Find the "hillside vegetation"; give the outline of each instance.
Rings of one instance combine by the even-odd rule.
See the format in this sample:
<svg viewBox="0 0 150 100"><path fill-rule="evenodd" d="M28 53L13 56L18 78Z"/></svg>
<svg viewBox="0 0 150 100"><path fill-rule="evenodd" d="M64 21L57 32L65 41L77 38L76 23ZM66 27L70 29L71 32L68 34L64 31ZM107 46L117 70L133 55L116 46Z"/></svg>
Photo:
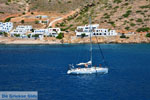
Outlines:
<svg viewBox="0 0 150 100"><path fill-rule="evenodd" d="M141 31L145 32L150 30L150 0L0 0L0 16L1 16L5 13L21 13L25 12L25 8L27 3L28 3L30 8L29 11L30 12L38 11L43 12L55 12L59 13L66 14L70 11L77 9L81 9L73 15L64 20L60 23L56 24L57 27L61 27L62 30L67 31L67 30L74 31L77 25L83 25L88 24L89 18L90 15L92 18L92 23L99 23L101 28L105 28L121 30L127 30L125 31L131 30L139 32Z"/></svg>
<svg viewBox="0 0 150 100"><path fill-rule="evenodd" d="M81 10L74 15L69 17L66 19L61 23L57 24L58 27L62 27L63 30L70 30L74 31L77 25L83 25L88 24L89 18L90 15L92 18L92 23L99 23L101 28L105 28L121 30L129 31L130 30L140 32L150 31L150 1L146 0L106 0L96 0L91 3L89 3L85 6L80 8Z"/></svg>
<svg viewBox="0 0 150 100"><path fill-rule="evenodd" d="M0 14L5 14L10 13L8 14L17 13L24 12L25 10L25 6L27 5L25 5L27 1L28 0L0 0Z"/></svg>

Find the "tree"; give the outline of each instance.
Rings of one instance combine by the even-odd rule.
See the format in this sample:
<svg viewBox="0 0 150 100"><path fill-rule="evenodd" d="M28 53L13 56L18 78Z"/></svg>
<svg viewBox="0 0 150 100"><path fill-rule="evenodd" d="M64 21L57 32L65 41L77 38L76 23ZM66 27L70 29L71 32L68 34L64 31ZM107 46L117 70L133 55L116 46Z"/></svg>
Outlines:
<svg viewBox="0 0 150 100"><path fill-rule="evenodd" d="M119 37L122 38L126 38L125 34L123 34Z"/></svg>
<svg viewBox="0 0 150 100"><path fill-rule="evenodd" d="M8 37L8 33L4 32L3 31L3 35L6 37Z"/></svg>
<svg viewBox="0 0 150 100"><path fill-rule="evenodd" d="M31 34L28 34L27 37L30 38L31 36Z"/></svg>
<svg viewBox="0 0 150 100"><path fill-rule="evenodd" d="M39 21L37 20L36 19L35 24L39 24Z"/></svg>
<svg viewBox="0 0 150 100"><path fill-rule="evenodd" d="M32 32L34 32L34 29L29 30Z"/></svg>
<svg viewBox="0 0 150 100"><path fill-rule="evenodd" d="M56 38L58 39L62 39L64 37L63 34L64 33L60 33Z"/></svg>
<svg viewBox="0 0 150 100"><path fill-rule="evenodd" d="M39 37L39 34L36 34L34 35L31 36L37 38Z"/></svg>
<svg viewBox="0 0 150 100"><path fill-rule="evenodd" d="M20 34L14 34L15 37L20 37Z"/></svg>
<svg viewBox="0 0 150 100"><path fill-rule="evenodd" d="M150 39L150 33L148 33L147 32L146 37L149 37Z"/></svg>
<svg viewBox="0 0 150 100"><path fill-rule="evenodd" d="M24 22L24 20L21 20L22 25Z"/></svg>
<svg viewBox="0 0 150 100"><path fill-rule="evenodd" d="M81 38L83 38L87 35L84 33L83 33L81 34Z"/></svg>
<svg viewBox="0 0 150 100"><path fill-rule="evenodd" d="M0 35L3 35L3 32L0 32Z"/></svg>
<svg viewBox="0 0 150 100"><path fill-rule="evenodd" d="M24 15L25 15L25 12L21 13Z"/></svg>

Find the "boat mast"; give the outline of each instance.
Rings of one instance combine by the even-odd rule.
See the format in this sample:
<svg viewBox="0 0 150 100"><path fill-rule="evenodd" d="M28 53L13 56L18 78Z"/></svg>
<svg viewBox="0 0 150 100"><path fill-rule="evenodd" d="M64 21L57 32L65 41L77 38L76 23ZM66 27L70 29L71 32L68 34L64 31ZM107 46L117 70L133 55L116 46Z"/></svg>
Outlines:
<svg viewBox="0 0 150 100"><path fill-rule="evenodd" d="M91 68L92 66L92 37L91 39L92 35L92 31L91 22L91 17L89 18L90 30L90 43L91 47L90 45L91 58L90 57L91 61Z"/></svg>

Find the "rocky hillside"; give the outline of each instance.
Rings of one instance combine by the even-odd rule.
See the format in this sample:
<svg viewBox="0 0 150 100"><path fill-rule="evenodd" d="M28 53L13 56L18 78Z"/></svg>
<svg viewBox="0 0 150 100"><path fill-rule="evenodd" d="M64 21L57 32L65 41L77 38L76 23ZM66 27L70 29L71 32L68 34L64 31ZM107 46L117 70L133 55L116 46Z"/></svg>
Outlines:
<svg viewBox="0 0 150 100"><path fill-rule="evenodd" d="M77 9L81 9L73 15L64 20L60 23L56 24L57 27L61 27L63 31L69 30L74 31L77 25L83 25L88 24L88 20L90 15L92 18L92 23L99 23L101 28L105 28L121 30L146 31L150 30L150 0L0 0L0 17L1 17L6 13L22 13L26 12L27 8L27 4L29 6L28 11L29 12L39 11L42 12L55 12L59 13L66 14L70 11Z"/></svg>
<svg viewBox="0 0 150 100"><path fill-rule="evenodd" d="M15 13L19 13L25 11L25 9L26 5L25 5L27 1L25 0L0 0L0 14L4 14L9 13L10 14Z"/></svg>
<svg viewBox="0 0 150 100"><path fill-rule="evenodd" d="M68 12L76 9L86 5L87 4L91 2L91 0L30 0L30 7L32 11L36 11L34 10L41 11L52 11L62 13L68 13Z"/></svg>
<svg viewBox="0 0 150 100"><path fill-rule="evenodd" d="M146 0L107 0L93 0L93 2L91 3L89 3L85 6L80 8L80 11L78 12L74 15L69 17L61 23L56 25L60 27L61 27L65 30L67 30L69 29L73 31L76 27L78 25L83 25L88 24L89 15L90 16L92 16L92 23L99 23L101 28L105 28L121 30L128 31L130 30L139 32L142 31L146 31L150 30L150 1Z"/></svg>

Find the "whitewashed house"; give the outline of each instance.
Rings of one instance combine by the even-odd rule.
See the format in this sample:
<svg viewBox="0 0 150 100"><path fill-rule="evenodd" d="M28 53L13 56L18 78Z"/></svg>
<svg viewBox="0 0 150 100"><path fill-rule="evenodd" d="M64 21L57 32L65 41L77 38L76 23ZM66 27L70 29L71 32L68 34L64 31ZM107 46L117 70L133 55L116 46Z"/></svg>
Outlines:
<svg viewBox="0 0 150 100"><path fill-rule="evenodd" d="M90 36L90 29L93 29L94 30L98 28L99 26L99 24L94 24L90 25L80 26L78 26L76 31L75 29L76 35L77 37L81 37L82 34L85 34L86 37Z"/></svg>
<svg viewBox="0 0 150 100"><path fill-rule="evenodd" d="M48 28L48 33L49 31L48 35L53 37L57 37L60 32L61 34L61 29L59 28Z"/></svg>
<svg viewBox="0 0 150 100"><path fill-rule="evenodd" d="M95 36L95 35L98 36L113 36L117 35L116 31L114 30L102 29L95 29L92 35Z"/></svg>
<svg viewBox="0 0 150 100"><path fill-rule="evenodd" d="M24 37L26 34L31 32L32 28L32 26L28 25L20 25L15 28L17 29L14 29L11 33L10 31L11 36L17 35L16 34Z"/></svg>
<svg viewBox="0 0 150 100"><path fill-rule="evenodd" d="M38 29L34 30L34 33L33 34L46 35L48 34L48 29Z"/></svg>
<svg viewBox="0 0 150 100"><path fill-rule="evenodd" d="M43 18L48 18L48 16L46 15L37 15L36 18L40 18L45 19Z"/></svg>
<svg viewBox="0 0 150 100"><path fill-rule="evenodd" d="M90 29L93 29L91 30L92 32L91 36L113 36L117 35L116 31L115 30L101 29L97 28L99 27L99 24L92 24L92 25L78 26L76 31L74 32L76 32L76 36L79 37L81 37L83 33L84 35L85 33L85 37L89 37L91 32L90 33Z"/></svg>
<svg viewBox="0 0 150 100"><path fill-rule="evenodd" d="M4 23L0 22L0 30L1 32L5 32L9 33L13 28L13 23L12 22L8 22Z"/></svg>
<svg viewBox="0 0 150 100"><path fill-rule="evenodd" d="M37 34L40 35L44 35L42 36L46 35L45 36L57 37L60 32L61 32L60 28L50 28L46 29L39 29L33 30L35 31L31 34L33 35Z"/></svg>
<svg viewBox="0 0 150 100"><path fill-rule="evenodd" d="M35 29L33 33L30 33L30 38L36 38L34 39L39 38L41 39L39 40L43 40L45 34L46 36L48 33L48 29Z"/></svg>

